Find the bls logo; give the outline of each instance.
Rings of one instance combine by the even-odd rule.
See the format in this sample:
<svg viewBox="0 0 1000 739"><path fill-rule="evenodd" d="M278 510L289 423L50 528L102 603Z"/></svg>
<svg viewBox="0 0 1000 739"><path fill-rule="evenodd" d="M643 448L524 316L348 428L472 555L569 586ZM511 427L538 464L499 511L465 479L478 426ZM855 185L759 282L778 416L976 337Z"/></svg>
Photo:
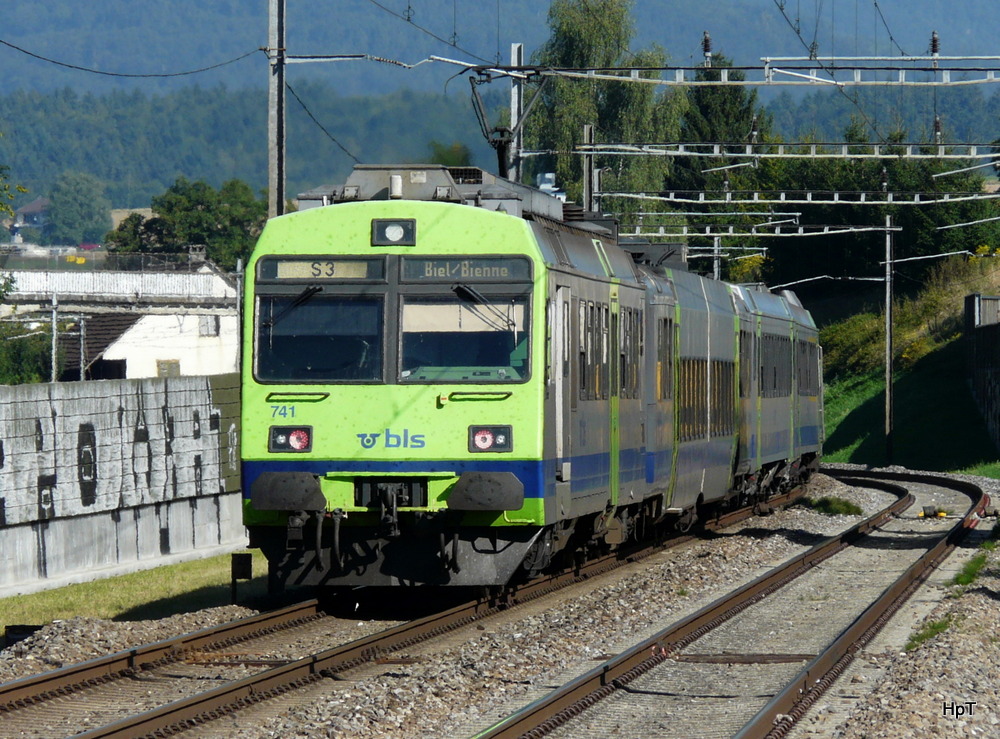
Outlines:
<svg viewBox="0 0 1000 739"><path fill-rule="evenodd" d="M425 438L423 434L411 434L408 429L404 429L401 434L392 433L390 429L386 429L384 433L362 433L356 434L363 448L368 449L372 449L378 444L379 438L384 436L383 444L384 448L423 448L425 445Z"/></svg>

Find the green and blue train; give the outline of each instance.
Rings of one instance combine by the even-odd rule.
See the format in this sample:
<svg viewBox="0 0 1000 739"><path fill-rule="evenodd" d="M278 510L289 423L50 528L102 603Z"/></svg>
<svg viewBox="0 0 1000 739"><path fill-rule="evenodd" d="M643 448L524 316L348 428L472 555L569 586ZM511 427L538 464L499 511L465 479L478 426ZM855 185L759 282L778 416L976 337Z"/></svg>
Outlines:
<svg viewBox="0 0 1000 739"><path fill-rule="evenodd" d="M534 189L470 167L357 166L345 185L310 192L300 211L269 220L248 264L244 309L242 411L243 514L252 546L265 552L273 591L293 586L500 586L596 548L613 548L668 524L683 528L720 507L758 501L803 479L818 463L822 442L821 358L815 325L796 297L704 279L678 265L655 266L618 238L616 224Z"/></svg>

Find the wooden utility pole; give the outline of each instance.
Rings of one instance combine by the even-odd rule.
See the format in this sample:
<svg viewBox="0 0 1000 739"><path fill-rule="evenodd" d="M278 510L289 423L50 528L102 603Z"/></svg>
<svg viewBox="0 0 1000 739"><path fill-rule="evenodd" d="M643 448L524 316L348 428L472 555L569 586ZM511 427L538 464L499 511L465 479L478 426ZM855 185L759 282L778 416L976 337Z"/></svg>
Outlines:
<svg viewBox="0 0 1000 739"><path fill-rule="evenodd" d="M268 144L268 218L284 214L285 198L285 23L286 0L269 0L269 32L268 41L269 73Z"/></svg>

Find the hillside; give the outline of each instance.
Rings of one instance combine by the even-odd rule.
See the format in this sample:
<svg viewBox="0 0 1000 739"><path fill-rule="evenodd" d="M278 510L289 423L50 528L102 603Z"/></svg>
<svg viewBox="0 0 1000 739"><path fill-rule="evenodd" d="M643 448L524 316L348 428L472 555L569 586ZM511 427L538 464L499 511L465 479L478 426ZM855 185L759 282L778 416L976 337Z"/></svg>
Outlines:
<svg viewBox="0 0 1000 739"><path fill-rule="evenodd" d="M915 469L963 472L1000 478L1000 452L993 444L969 390L965 346L962 335L963 297L969 293L1000 294L1000 266L995 259L952 259L931 271L925 288L912 298L899 301L895 308L894 335L895 358L893 463ZM821 331L827 387L825 397L827 438L824 448L826 462L847 462L880 466L886 464L884 429L884 317L874 313L859 313L828 325Z"/></svg>
<svg viewBox="0 0 1000 739"><path fill-rule="evenodd" d="M112 74L153 75L200 69L250 55L241 61L198 75L165 78L98 75L51 64L8 46L0 47L6 89L50 91L68 86L82 93L136 88L160 92L191 85L264 88L268 77L265 56L254 51L267 45L268 0L173 0L170 4L148 0L109 0L86 4L73 0L52 0L44 3L15 2L6 4L0 39L35 55ZM940 33L943 54L994 54L994 0L965 0L956 4L935 0L882 0L878 3L782 3L789 20L784 19L775 0L706 0L698 3L635 1L636 46L661 45L678 65L702 62L701 33L710 32L716 49L742 65L759 63L762 56L802 55L813 41L822 55L925 53L932 29ZM349 0L320 4L299 0L287 0L287 39L290 54L371 54L413 63L433 54L470 61L507 61L511 42L523 42L528 55L545 40L548 3L531 0L463 4L455 0ZM424 65L412 71L372 62L297 65L291 80L320 79L333 83L342 95L382 93L403 88L441 91L456 69L448 65Z"/></svg>

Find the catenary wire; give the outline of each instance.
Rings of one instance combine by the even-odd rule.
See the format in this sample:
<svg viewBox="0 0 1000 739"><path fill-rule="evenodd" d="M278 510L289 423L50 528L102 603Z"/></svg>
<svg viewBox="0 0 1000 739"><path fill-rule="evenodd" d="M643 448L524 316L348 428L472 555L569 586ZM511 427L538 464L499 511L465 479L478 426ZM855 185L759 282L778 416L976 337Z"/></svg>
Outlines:
<svg viewBox="0 0 1000 739"><path fill-rule="evenodd" d="M472 57L487 64L492 64L497 63L493 60L486 59L464 48L452 43L419 24L413 22L412 17L408 17L389 8L377 0L369 0L367 1L389 14L411 25L415 28L427 35Z"/></svg>
<svg viewBox="0 0 1000 739"><path fill-rule="evenodd" d="M286 82L285 86L309 117L331 141L356 163L360 164L362 160L359 159L341 144L319 121L313 113L312 113L292 87Z"/></svg>
<svg viewBox="0 0 1000 739"><path fill-rule="evenodd" d="M872 0L876 11L888 35L890 41L899 51L902 56L910 56L902 48L893 35L881 8L879 4L878 0Z"/></svg>
<svg viewBox="0 0 1000 739"><path fill-rule="evenodd" d="M838 85L836 89L855 106L862 118L879 140L883 143L888 143L886 137L882 135L875 124L866 113L856 98L848 94L843 88ZM800 42L810 54L810 56L815 56L814 50L805 40L802 36L796 23L793 23L785 11L785 6L782 0L773 0L773 1L781 14L796 35ZM835 79L833 72L817 60L817 64L826 72L830 75L831 79Z"/></svg>
<svg viewBox="0 0 1000 739"><path fill-rule="evenodd" d="M259 51L264 51L258 48L230 60L198 69L169 73L127 73L109 72L67 63L37 54L4 40L0 38L0 45L6 46L23 54L42 61L62 67L79 71L106 76L128 78L166 78L192 75L202 73L235 63L244 59Z"/></svg>

